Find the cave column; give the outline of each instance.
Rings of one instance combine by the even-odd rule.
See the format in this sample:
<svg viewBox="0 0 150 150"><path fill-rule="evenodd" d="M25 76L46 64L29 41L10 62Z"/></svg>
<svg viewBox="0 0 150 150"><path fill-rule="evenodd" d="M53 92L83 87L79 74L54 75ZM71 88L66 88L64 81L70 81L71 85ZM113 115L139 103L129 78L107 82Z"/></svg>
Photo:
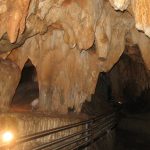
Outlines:
<svg viewBox="0 0 150 150"><path fill-rule="evenodd" d="M37 73L39 88L39 111L44 112L51 112L52 100L53 88L51 87L50 80L50 73L51 69L50 69L51 67L49 66L49 70L46 66L48 65L45 65L44 60L42 64L41 62L36 69L37 69Z"/></svg>
<svg viewBox="0 0 150 150"><path fill-rule="evenodd" d="M52 92L53 92L52 88L48 87L48 85L43 85L40 81L39 84L39 111L46 112L50 112L51 111L52 101Z"/></svg>

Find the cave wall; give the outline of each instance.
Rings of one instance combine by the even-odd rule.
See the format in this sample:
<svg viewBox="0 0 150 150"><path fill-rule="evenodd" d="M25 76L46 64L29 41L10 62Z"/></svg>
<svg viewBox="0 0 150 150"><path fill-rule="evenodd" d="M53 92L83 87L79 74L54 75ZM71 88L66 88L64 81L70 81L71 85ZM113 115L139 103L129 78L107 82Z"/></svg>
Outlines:
<svg viewBox="0 0 150 150"><path fill-rule="evenodd" d="M0 84L0 112L3 111L8 111L8 106L10 106L11 102L10 100L13 98L16 88L18 84L18 80L20 79L20 74L21 72L18 66L14 63L8 60L0 60L0 73L1 71L0 75L1 77Z"/></svg>
<svg viewBox="0 0 150 150"><path fill-rule="evenodd" d="M143 92L149 89L150 85L150 74L148 69L147 69L143 59L142 60L142 55L140 51L139 52L139 47L136 45L132 46L126 46L125 50L123 54L117 63L111 70L108 74L111 84L112 96L115 100L119 102L126 103L131 102L131 103L135 101L140 97L141 102L142 100L142 95L141 97L142 92Z"/></svg>
<svg viewBox="0 0 150 150"><path fill-rule="evenodd" d="M4 61L8 60L17 65L21 72L26 61L30 59L36 69L38 78L39 88L39 111L44 111L67 113L68 107L75 108L76 112L80 112L83 103L90 95L94 93L95 88L99 72L106 72L110 70L114 64L116 64L125 49L125 43L132 45L136 44L139 45L143 59L148 69L150 68L149 57L149 34L149 11L145 8L149 8L149 3L146 1L137 0L132 1L126 0L99 0L39 0L1 0L0 3L0 56ZM14 92L20 79L20 74L19 72L15 83L10 86L14 94ZM6 103L8 108L13 96L9 96L9 99L2 100L1 104ZM6 88L5 95L12 95ZM138 30L146 32L141 34ZM13 81L7 80L8 84ZM119 9L120 11L115 11Z"/></svg>
<svg viewBox="0 0 150 150"><path fill-rule="evenodd" d="M93 52L89 53L86 51L79 51L76 47L70 50L67 44L64 43L63 39L63 35L62 31L53 31L42 36L37 36L26 41L23 47L16 50L11 53L8 58L17 63L21 69L28 58L32 61L33 65L36 66L39 85L39 91L40 107L41 111L60 111L64 113L68 110L68 107L75 107L78 113L79 112L83 102L89 94L94 92L95 86L95 82L96 82L99 70L97 61L96 56ZM54 42L52 38L56 38ZM45 45L47 41L48 45ZM53 41L53 43L50 42Z"/></svg>

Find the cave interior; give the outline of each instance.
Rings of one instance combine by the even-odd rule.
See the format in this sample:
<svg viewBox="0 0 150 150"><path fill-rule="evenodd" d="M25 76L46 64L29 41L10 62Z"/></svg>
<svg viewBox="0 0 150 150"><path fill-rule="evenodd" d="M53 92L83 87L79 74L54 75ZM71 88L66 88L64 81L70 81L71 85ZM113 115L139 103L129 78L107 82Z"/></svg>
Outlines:
<svg viewBox="0 0 150 150"><path fill-rule="evenodd" d="M0 147L1 145L1 134L4 129L11 129L16 132L18 132L18 136L28 135L46 130L81 121L91 117L110 112L114 112L117 122L114 129L107 136L102 139L98 138L87 146L79 149L92 150L149 150L150 148L150 60L150 4L149 0L53 0L0 0ZM56 138L61 138L60 134L53 137L50 136L44 139L35 141L26 145L10 149L13 150L23 150L32 149L37 144L42 144ZM77 128L74 130L68 130L62 134L66 135L76 132L81 129Z"/></svg>

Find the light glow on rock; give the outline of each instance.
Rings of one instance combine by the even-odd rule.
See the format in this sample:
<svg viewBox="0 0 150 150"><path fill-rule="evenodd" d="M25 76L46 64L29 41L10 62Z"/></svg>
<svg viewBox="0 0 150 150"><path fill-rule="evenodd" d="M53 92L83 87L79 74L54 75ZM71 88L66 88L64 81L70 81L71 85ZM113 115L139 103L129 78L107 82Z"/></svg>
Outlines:
<svg viewBox="0 0 150 150"><path fill-rule="evenodd" d="M12 132L11 131L7 131L3 133L2 136L2 140L4 143L8 143L12 142L12 141L14 138L14 136Z"/></svg>

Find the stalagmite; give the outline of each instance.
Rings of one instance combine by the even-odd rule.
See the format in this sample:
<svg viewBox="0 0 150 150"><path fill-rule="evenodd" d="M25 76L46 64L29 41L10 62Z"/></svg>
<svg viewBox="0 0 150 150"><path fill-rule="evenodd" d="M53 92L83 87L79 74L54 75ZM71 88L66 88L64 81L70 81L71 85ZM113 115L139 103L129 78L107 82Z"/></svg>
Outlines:
<svg viewBox="0 0 150 150"><path fill-rule="evenodd" d="M32 109L32 111L37 109L38 108L39 100L38 98L37 98L33 100L30 105L31 105Z"/></svg>

